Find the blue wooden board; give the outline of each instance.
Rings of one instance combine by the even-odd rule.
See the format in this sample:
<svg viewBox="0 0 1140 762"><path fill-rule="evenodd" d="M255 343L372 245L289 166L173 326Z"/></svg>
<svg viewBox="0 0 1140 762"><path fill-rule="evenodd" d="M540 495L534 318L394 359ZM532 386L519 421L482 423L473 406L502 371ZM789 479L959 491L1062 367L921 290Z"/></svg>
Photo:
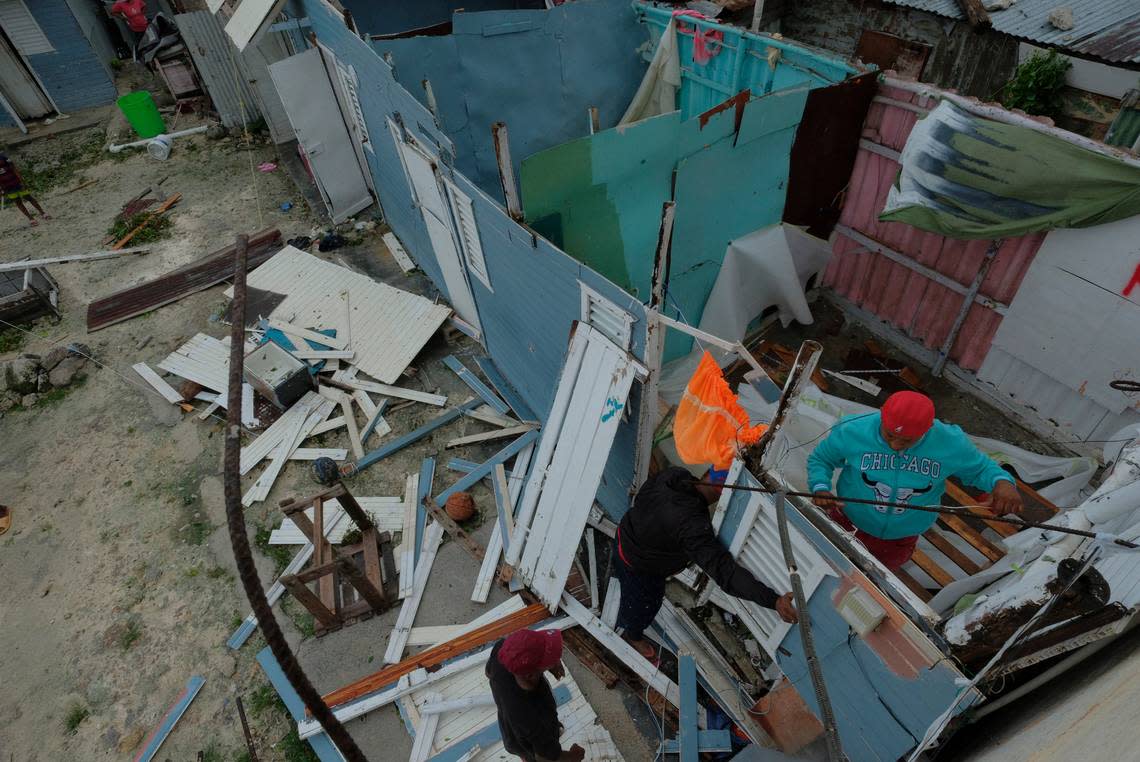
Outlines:
<svg viewBox="0 0 1140 762"><path fill-rule="evenodd" d="M696 735L697 743L697 751L701 753L728 752L732 750L731 732L725 728L720 730L712 730L698 731ZM679 741L675 739L667 739L662 750L664 754L682 755Z"/></svg>
<svg viewBox="0 0 1140 762"><path fill-rule="evenodd" d="M167 712L162 721L150 735L142 748L134 758L134 762L150 762L158 752L163 743L173 730L175 726L188 708L204 684L206 678L199 676L193 676L189 681L172 706Z"/></svg>
<svg viewBox="0 0 1140 762"><path fill-rule="evenodd" d="M485 402L493 409L504 416L510 412L509 406L501 399L469 369L453 356L449 355L443 361L445 365L458 375L461 380Z"/></svg>
<svg viewBox="0 0 1140 762"><path fill-rule="evenodd" d="M680 702L678 741L680 762L697 762L698 758L697 687L696 668L693 656L685 654L680 657L678 670L679 674Z"/></svg>
<svg viewBox="0 0 1140 762"><path fill-rule="evenodd" d="M425 502L429 498L433 488L435 469L435 463L434 458L428 457L422 463L419 478L417 496L417 513L416 518L414 563L418 563L422 546L424 530L426 526L427 514Z"/></svg>
<svg viewBox="0 0 1140 762"><path fill-rule="evenodd" d="M294 722L298 723L307 719L304 703L292 686L267 646L257 654L256 659L288 711ZM306 739L321 762L343 762L343 757L332 742L323 731Z"/></svg>
<svg viewBox="0 0 1140 762"><path fill-rule="evenodd" d="M520 420L534 421L539 419L522 399L512 386L503 377L490 358L477 358L476 363L495 389L505 400Z"/></svg>
<svg viewBox="0 0 1140 762"><path fill-rule="evenodd" d="M520 452L523 448L537 440L539 433L535 430L531 430L519 437L503 448L473 470L463 476L455 483L435 498L435 502L439 507L443 507L450 496L469 488L491 473L495 465L501 463Z"/></svg>
<svg viewBox="0 0 1140 762"><path fill-rule="evenodd" d="M466 411L472 410L481 405L482 400L472 400L457 408L449 409L422 425L418 428L369 452L355 464L358 472L384 459L424 437L432 432L456 419Z"/></svg>

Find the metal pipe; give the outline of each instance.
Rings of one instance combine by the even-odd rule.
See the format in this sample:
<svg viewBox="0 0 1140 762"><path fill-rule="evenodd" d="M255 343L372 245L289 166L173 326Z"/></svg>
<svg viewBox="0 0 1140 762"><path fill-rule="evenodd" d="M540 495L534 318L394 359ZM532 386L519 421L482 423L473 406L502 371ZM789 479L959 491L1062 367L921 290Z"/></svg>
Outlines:
<svg viewBox="0 0 1140 762"><path fill-rule="evenodd" d="M763 461L771 443L782 428L789 413L794 407L818 364L823 348L819 342L808 340L802 343L790 370L774 416L766 431L759 442L745 452L744 456L749 467L754 473L761 473L765 470Z"/></svg>
<svg viewBox="0 0 1140 762"><path fill-rule="evenodd" d="M148 145L155 140L158 136L124 144L113 144L108 147L109 152L113 153L117 153L127 148L143 147ZM201 126L179 131L174 133L164 134L169 139L207 132L208 125Z"/></svg>
<svg viewBox="0 0 1140 762"><path fill-rule="evenodd" d="M964 296L962 304L949 332L940 349L931 371L934 377L940 377L959 332L971 308L983 282L1003 242L1003 239L993 239L985 252L984 258L967 292Z"/></svg>

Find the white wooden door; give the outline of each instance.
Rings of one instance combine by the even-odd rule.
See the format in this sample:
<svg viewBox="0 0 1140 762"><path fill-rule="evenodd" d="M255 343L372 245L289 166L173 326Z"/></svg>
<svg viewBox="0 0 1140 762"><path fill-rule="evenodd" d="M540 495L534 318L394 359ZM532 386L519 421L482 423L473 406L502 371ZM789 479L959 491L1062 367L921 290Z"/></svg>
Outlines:
<svg viewBox="0 0 1140 762"><path fill-rule="evenodd" d="M526 527L525 542L512 541L509 561L518 560L518 545L524 545L517 570L540 598L554 610L560 599L608 458L635 376L645 376L645 368L596 329L583 323L576 323L550 416L544 425L536 460L522 497L515 538L520 537L519 527Z"/></svg>
<svg viewBox="0 0 1140 762"><path fill-rule="evenodd" d="M402 160L411 189L424 220L452 307L460 318L471 325L481 335L481 326L467 274L468 270L458 247L456 230L451 209L442 192L437 168L438 159L421 146L411 144L403 139L401 131L393 121L388 120L389 131Z"/></svg>
<svg viewBox="0 0 1140 762"><path fill-rule="evenodd" d="M269 65L269 71L294 131L334 223L340 222L372 204L372 198L356 155L352 137L344 120L320 51L314 48Z"/></svg>
<svg viewBox="0 0 1140 762"><path fill-rule="evenodd" d="M0 93L19 119L33 119L45 116L54 111L52 105L22 61L20 57L9 43L6 34L0 34Z"/></svg>

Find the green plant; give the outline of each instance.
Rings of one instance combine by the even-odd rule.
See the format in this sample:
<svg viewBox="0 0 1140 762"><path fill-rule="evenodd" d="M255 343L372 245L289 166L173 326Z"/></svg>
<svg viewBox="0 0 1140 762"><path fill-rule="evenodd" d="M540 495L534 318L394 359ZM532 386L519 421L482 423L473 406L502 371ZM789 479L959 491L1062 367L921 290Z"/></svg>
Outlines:
<svg viewBox="0 0 1140 762"><path fill-rule="evenodd" d="M121 634L119 640L119 645L124 652L130 649L133 644L141 637L142 633L140 624L135 620L130 620Z"/></svg>
<svg viewBox="0 0 1140 762"><path fill-rule="evenodd" d="M26 335L23 330L13 327L0 331L0 354L19 350L25 344Z"/></svg>
<svg viewBox="0 0 1140 762"><path fill-rule="evenodd" d="M288 547L279 545L270 545L269 541L271 530L268 526L260 526L255 533L255 546L260 550L262 554L273 560L276 566L276 571L279 572L284 569L292 559L292 554Z"/></svg>
<svg viewBox="0 0 1140 762"><path fill-rule="evenodd" d="M148 243L167 238L172 234L173 221L167 214L155 214L152 218L153 210L143 210L127 218L117 217L107 231L107 236L119 240L144 223L147 224L131 238L130 245Z"/></svg>
<svg viewBox="0 0 1140 762"><path fill-rule="evenodd" d="M64 724L66 729L69 734L75 734L80 724L89 717L90 713L89 709L85 706L81 704L74 704L67 712L64 719Z"/></svg>
<svg viewBox="0 0 1140 762"><path fill-rule="evenodd" d="M306 741L300 739L294 724L287 735L277 744L277 748L282 752L285 762L319 762L319 759Z"/></svg>
<svg viewBox="0 0 1140 762"><path fill-rule="evenodd" d="M272 708L278 700L277 695L271 685L266 683L261 685L252 692L249 697L247 703L252 714L256 716L261 714L266 710Z"/></svg>
<svg viewBox="0 0 1140 762"><path fill-rule="evenodd" d="M1062 96L1067 73L1073 64L1055 51L1035 53L1027 60L1018 66L1012 78L1007 82L1002 91L1002 100L1005 107L1020 109L1030 114L1046 116L1054 118L1061 114L1063 105Z"/></svg>

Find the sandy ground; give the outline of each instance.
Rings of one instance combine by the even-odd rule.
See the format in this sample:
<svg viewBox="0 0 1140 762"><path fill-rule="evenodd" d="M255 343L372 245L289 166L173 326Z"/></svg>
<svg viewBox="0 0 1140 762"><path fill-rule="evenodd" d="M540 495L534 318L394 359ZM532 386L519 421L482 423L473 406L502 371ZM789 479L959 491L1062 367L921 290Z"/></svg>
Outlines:
<svg viewBox="0 0 1140 762"><path fill-rule="evenodd" d="M14 528L0 540L0 676L0 760L124 759L130 757L194 674L206 677L205 687L164 745L159 759L243 760L244 746L233 697L241 695L249 712L261 760L308 759L288 737L291 725L272 700L254 656L265 644L257 634L236 654L223 644L248 608L239 586L224 524L221 422L183 414L141 384L129 366L139 361L154 365L194 333L226 334L217 318L225 302L222 285L88 336L84 328L87 302L180 266L231 242L236 233L278 226L285 238L310 233L316 222L284 171L251 173L251 165L277 160L275 147L261 140L248 148L235 139L180 139L169 161L159 163L138 152L117 157L83 148L102 141L103 126L25 144L12 152L19 165L48 171L59 156L81 157L60 162L66 180L40 199L53 219L31 229L14 208L0 211L0 262L96 250L122 203L165 176L164 191L183 195L173 214L174 236L154 244L150 254L50 268L61 287L62 321L38 320L20 352L41 354L74 340L88 344L104 367L88 369L88 380L58 403L0 414L0 500L14 509ZM328 690L376 669L396 610L320 640L311 637L311 620L298 606L276 608L317 687ZM438 455L437 491L458 477L441 465L452 455L481 460L496 449L493 444L442 452L446 439L487 430L487 425L464 419L359 476L350 485L357 495L400 495L405 477L427 455ZM466 622L486 609L467 600L479 565L450 541L442 549L416 624ZM568 663L630 760L652 756L628 714L642 712L637 698L603 687L572 659ZM404 276L373 232L359 245L326 256L407 289L428 293L431 287L421 275ZM469 392L438 360L449 354L468 357L479 349L466 340L453 346L437 335L414 364L420 370L407 386L466 397ZM392 707L350 725L372 759L405 758L412 742ZM305 464L289 464L267 501L246 511L250 533L281 521L273 506L286 495L313 491ZM416 404L387 416L397 436L436 414L436 409ZM263 580L273 579L274 562L255 550ZM484 515L494 502L481 484L473 492ZM347 446L342 430L326 436L325 446ZM491 526L485 522L475 534L485 542ZM64 192L90 180L99 182L73 193ZM278 209L284 200L296 205L288 214ZM491 604L505 596L496 588Z"/></svg>

